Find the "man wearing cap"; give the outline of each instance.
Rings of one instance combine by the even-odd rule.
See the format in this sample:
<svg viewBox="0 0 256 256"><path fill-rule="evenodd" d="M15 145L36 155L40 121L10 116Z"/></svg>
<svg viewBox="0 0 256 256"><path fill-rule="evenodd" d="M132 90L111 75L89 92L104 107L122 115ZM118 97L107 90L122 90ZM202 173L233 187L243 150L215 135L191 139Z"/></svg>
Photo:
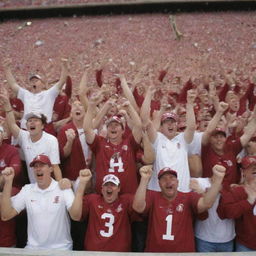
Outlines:
<svg viewBox="0 0 256 256"><path fill-rule="evenodd" d="M45 82L40 75L36 74L32 74L29 78L29 83L28 90L23 88L19 86L12 73L10 67L11 65L10 60L6 60L3 62L3 66L7 81L9 86L17 96L17 98L23 102L24 106L24 116L32 111L39 111L43 113L47 118L47 122L50 123L52 119L53 108L55 100L62 88L66 81L67 75L67 60L62 58L62 68L61 72L60 79L54 86L47 90L45 90ZM26 122L23 117L21 121L21 127L26 129Z"/></svg>
<svg viewBox="0 0 256 256"><path fill-rule="evenodd" d="M27 130L26 131L18 127L15 121L14 115L11 109L10 103L8 97L4 92L0 96L0 100L2 101L3 107L6 113L6 118L7 122L12 134L21 148L24 159L26 162L29 180L32 184L36 181L33 170L29 165L33 158L39 154L43 154L47 155L50 159L53 166L54 174L56 181L62 178L61 171L58 165L60 162L59 157L59 153L58 142L56 138L43 130L46 123L46 117L42 113L38 112L31 112L25 115L26 125Z"/></svg>
<svg viewBox="0 0 256 256"><path fill-rule="evenodd" d="M256 156L245 156L242 160L241 164L244 177L244 183L239 186L231 186L226 190L221 191L221 197L218 209L218 213L221 219L228 218L235 219L236 237L236 251L256 251L256 237L255 233L256 227L256 165Z"/></svg>
<svg viewBox="0 0 256 256"><path fill-rule="evenodd" d="M114 174L119 178L122 184L121 193L134 193L138 185L136 162L136 153L140 147L139 143L141 142L142 134L142 128L141 121L137 113L128 101L124 102L122 106L130 118L133 125L132 127L132 131L129 135L124 137L125 128L122 119L116 115L109 118L107 122L107 133L106 138L95 134L92 121L94 117L93 113L94 113L97 103L96 99L91 99L88 105L88 109L85 116L84 123L84 128L86 135L86 140L90 147L96 158L96 166L95 170L96 174L96 189L97 193L101 193L101 184L103 177L107 174ZM112 105L108 104L110 108Z"/></svg>
<svg viewBox="0 0 256 256"><path fill-rule="evenodd" d="M70 213L71 218L78 221L87 217L88 219L88 225L84 243L84 249L90 251L104 251L127 252L131 251L131 222L133 218L134 211L132 209L132 205L133 195L129 194L125 194L119 195L120 189L120 181L118 177L113 174L109 174L103 177L101 190L101 194L94 194L84 195L84 191L86 186L90 180L92 175L89 169L85 169L80 171L78 188L75 197Z"/></svg>
<svg viewBox="0 0 256 256"><path fill-rule="evenodd" d="M219 126L222 115L224 114L228 107L228 103L220 102L217 110L214 116L208 125L202 136L202 146L201 153L203 170L202 177L212 177L212 167L216 164L220 164L226 167L226 175L223 181L223 186L228 186L233 183L238 183L240 179L240 174L237 169L237 163L236 158L239 152L246 146L250 139L256 131L256 108L255 108L250 120L247 125L244 129L244 132L241 137L231 138L232 139L227 138L226 130L226 126Z"/></svg>
<svg viewBox="0 0 256 256"><path fill-rule="evenodd" d="M189 190L189 183L190 175L188 163L188 145L192 142L196 126L193 106L196 95L193 90L189 90L187 95L186 116L186 128L184 132L178 133L178 116L174 112L164 113L161 118L161 124L158 132L150 119L150 109L149 104L152 97L153 90L148 90L141 111L141 118L143 124L149 123L147 131L156 154L156 158L153 167L153 174L148 186L149 190L160 191L158 180L158 173L162 168L167 167L177 170L179 182L179 191L188 192Z"/></svg>
<svg viewBox="0 0 256 256"><path fill-rule="evenodd" d="M133 203L133 209L137 212L149 217L148 232L145 252L195 252L193 222L195 217L203 219L207 217L207 211L213 204L221 187L222 180L225 174L225 167L217 165L213 167L213 182L211 188L202 196L194 192L189 192L185 193L178 191L178 175L176 171L166 167L160 170L158 174L158 180L161 191L147 191L147 186L152 174L152 166L145 166L140 169L141 179L140 183L135 195Z"/></svg>
<svg viewBox="0 0 256 256"><path fill-rule="evenodd" d="M19 214L22 210L26 209L28 220L28 238L26 248L33 249L51 249L72 250L72 242L70 234L70 226L68 214L73 202L74 195L71 189L61 190L57 182L50 177L53 170L50 160L46 155L37 155L30 164L33 169L36 180L36 183L25 185L17 195L11 198L12 182L13 184L14 173L11 168L7 168L2 172L5 182L2 198L2 203L1 216L4 221L8 220Z"/></svg>

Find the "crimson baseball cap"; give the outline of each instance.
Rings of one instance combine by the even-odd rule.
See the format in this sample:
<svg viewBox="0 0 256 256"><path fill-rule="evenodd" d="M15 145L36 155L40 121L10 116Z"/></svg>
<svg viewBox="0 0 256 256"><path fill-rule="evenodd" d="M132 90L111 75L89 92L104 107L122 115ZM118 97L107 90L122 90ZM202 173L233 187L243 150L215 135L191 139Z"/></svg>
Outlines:
<svg viewBox="0 0 256 256"><path fill-rule="evenodd" d="M166 168L161 169L158 174L158 179L160 179L164 174L169 173L173 175L177 178L177 172L168 167L164 167Z"/></svg>
<svg viewBox="0 0 256 256"><path fill-rule="evenodd" d="M122 127L124 130L124 125L120 117L116 115L115 115L111 117L106 121L106 125L108 126L111 122L115 122L119 123Z"/></svg>
<svg viewBox="0 0 256 256"><path fill-rule="evenodd" d="M50 159L49 160L48 156L42 154L37 156L36 156L30 164L30 167L32 167L37 163L41 163L46 164L50 166L52 165Z"/></svg>
<svg viewBox="0 0 256 256"><path fill-rule="evenodd" d="M25 115L24 119L27 121L31 118L36 118L41 119L44 124L47 122L47 117L43 114L36 111L33 111Z"/></svg>
<svg viewBox="0 0 256 256"><path fill-rule="evenodd" d="M161 118L161 123L162 123L167 120L170 119L176 120L174 121L177 122L178 121L178 117L175 113L171 112L166 112L168 113L164 113Z"/></svg>
<svg viewBox="0 0 256 256"><path fill-rule="evenodd" d="M104 176L102 186L106 184L108 182L110 182L118 186L120 183L120 181L118 177L112 174L107 174L109 175Z"/></svg>
<svg viewBox="0 0 256 256"><path fill-rule="evenodd" d="M242 158L241 164L243 169L247 169L248 167L252 165L256 165L256 156L246 156Z"/></svg>
<svg viewBox="0 0 256 256"><path fill-rule="evenodd" d="M221 133L219 134L223 134L226 138L226 132L224 128L221 128L219 127L217 128L213 131L211 135L215 135Z"/></svg>

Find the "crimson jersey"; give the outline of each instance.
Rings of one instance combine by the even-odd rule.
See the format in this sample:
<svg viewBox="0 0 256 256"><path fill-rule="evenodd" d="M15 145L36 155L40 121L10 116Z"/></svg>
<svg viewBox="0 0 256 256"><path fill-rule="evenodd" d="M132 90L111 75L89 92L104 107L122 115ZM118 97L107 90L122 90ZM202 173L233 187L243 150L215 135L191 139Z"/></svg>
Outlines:
<svg viewBox="0 0 256 256"><path fill-rule="evenodd" d="M67 178L71 180L75 180L79 176L79 172L80 170L88 167L84 156L83 151L79 137L77 129L74 124L75 123L71 122L62 127L58 134L57 138L59 143L59 147L61 160L62 173L64 178ZM67 138L65 133L68 129L72 129L74 130L76 135L72 145L71 154L67 157L64 156L64 147L67 141Z"/></svg>
<svg viewBox="0 0 256 256"><path fill-rule="evenodd" d="M226 173L223 180L223 185L226 187L230 185L231 184L238 183L240 178L240 174L237 169L237 165L236 158L237 154L242 150L242 146L239 138L236 139L232 140L227 139L227 140L224 147L224 153L223 155L219 155L214 151L209 143L206 145L202 145L201 155L203 168L203 177L212 177L213 174L212 169L214 165L218 164L223 165L226 169Z"/></svg>
<svg viewBox="0 0 256 256"><path fill-rule="evenodd" d="M243 186L239 186L237 187L233 187L228 190L223 190L221 193L221 197L217 211L221 219L228 218L235 219L236 238L238 242L247 247L251 249L256 250L256 215L253 214L253 209L255 205L251 205L247 200L248 196Z"/></svg>
<svg viewBox="0 0 256 256"><path fill-rule="evenodd" d="M114 145L107 139L101 136L96 135L93 143L89 145L96 158L96 189L97 193L101 193L101 188L103 177L108 174L113 174L117 176L120 180L121 186L121 193L135 193L138 186L137 172L136 163L136 153L140 146L136 142L132 134L128 136L123 138L122 142L118 145Z"/></svg>
<svg viewBox="0 0 256 256"><path fill-rule="evenodd" d="M95 194L91 194L84 197L82 218L89 216L88 225L84 245L84 249L90 251L105 251L126 252L131 251L131 222L133 218L133 213L132 207L133 195L129 194L124 194L120 196L116 201L110 204L105 202L102 195Z"/></svg>
<svg viewBox="0 0 256 256"><path fill-rule="evenodd" d="M15 171L14 182L14 186L19 187L20 187L24 184L22 184L23 180L21 168L21 163L19 153L17 148L11 145L4 143L1 145L0 146L0 173L7 167L13 167L14 171Z"/></svg>
<svg viewBox="0 0 256 256"><path fill-rule="evenodd" d="M16 245L16 221L14 217L13 219L6 221L2 221L0 218L0 247L12 247ZM12 196L16 195L19 191L19 189L14 187L12 189Z"/></svg>
<svg viewBox="0 0 256 256"><path fill-rule="evenodd" d="M193 221L196 215L202 219L204 219L208 216L206 212L202 214L197 214L197 202L201 196L199 194L192 192L185 193L179 192L174 200L170 201L162 196L161 192L152 191L148 191L146 198L146 207L144 214L149 215L148 232L145 252L194 252L195 250L194 240Z"/></svg>

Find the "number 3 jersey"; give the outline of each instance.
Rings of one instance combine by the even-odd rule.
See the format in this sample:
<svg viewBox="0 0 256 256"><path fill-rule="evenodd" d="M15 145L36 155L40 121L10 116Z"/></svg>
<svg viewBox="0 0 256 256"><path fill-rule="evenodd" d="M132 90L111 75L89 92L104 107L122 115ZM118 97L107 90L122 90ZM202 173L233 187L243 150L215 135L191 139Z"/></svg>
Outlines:
<svg viewBox="0 0 256 256"><path fill-rule="evenodd" d="M144 214L149 216L148 230L146 246L145 252L195 252L193 222L195 217L199 217L200 219L204 219L208 217L207 211L202 214L197 214L197 202L201 196L199 194L192 192L182 193L184 192L178 192L176 198L171 201L168 200L162 196L161 192L149 191L148 190L146 198L146 207Z"/></svg>
<svg viewBox="0 0 256 256"><path fill-rule="evenodd" d="M101 194L101 188L103 177L108 174L113 174L117 176L120 180L121 186L121 193L135 193L138 186L138 182L136 164L136 153L140 147L136 142L131 134L124 138L120 144L116 145L112 144L109 140L103 137L96 135L93 143L89 145L96 158L96 192Z"/></svg>
<svg viewBox="0 0 256 256"><path fill-rule="evenodd" d="M132 210L133 195L129 194L124 194L120 196L114 202L110 204L105 202L102 195L95 194L91 194L85 196L83 200L83 211L82 218L88 217L88 225L84 245L84 249L90 251L105 251L126 252L131 251L131 222L136 219L137 214Z"/></svg>

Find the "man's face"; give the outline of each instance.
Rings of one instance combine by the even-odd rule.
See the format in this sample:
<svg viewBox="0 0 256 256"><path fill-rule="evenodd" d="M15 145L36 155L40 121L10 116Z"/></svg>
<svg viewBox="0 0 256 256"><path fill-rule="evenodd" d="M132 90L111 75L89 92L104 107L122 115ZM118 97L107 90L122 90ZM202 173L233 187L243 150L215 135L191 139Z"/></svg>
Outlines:
<svg viewBox="0 0 256 256"><path fill-rule="evenodd" d="M42 133L42 132L44 128L44 124L43 124L41 119L36 117L32 117L28 119L27 123L26 124L28 132L29 130L30 135L37 135L41 133Z"/></svg>
<svg viewBox="0 0 256 256"><path fill-rule="evenodd" d="M51 172L53 171L52 167L47 164L42 163L40 162L36 162L33 167L35 178L39 188L44 189L45 189L50 185L51 181Z"/></svg>
<svg viewBox="0 0 256 256"><path fill-rule="evenodd" d="M211 147L212 147L214 151L218 152L222 152L223 151L226 140L226 136L225 138L224 134L220 133L216 133L216 134L210 136L210 141Z"/></svg>
<svg viewBox="0 0 256 256"><path fill-rule="evenodd" d="M30 79L29 82L28 89L33 93L38 93L45 89L45 84L39 79L35 77L34 77Z"/></svg>
<svg viewBox="0 0 256 256"><path fill-rule="evenodd" d="M256 164L252 164L254 165L251 165L247 168L244 170L244 175L246 183L251 184L251 183L255 183L256 185Z"/></svg>
<svg viewBox="0 0 256 256"><path fill-rule="evenodd" d="M105 201L105 202L110 203L114 202L118 197L118 195L120 191L120 187L111 182L109 182L105 183L102 187L102 194Z"/></svg>
<svg viewBox="0 0 256 256"><path fill-rule="evenodd" d="M123 133L124 131L121 124L117 122L113 121L109 123L107 127L107 138L111 140L121 140L122 138Z"/></svg>
<svg viewBox="0 0 256 256"><path fill-rule="evenodd" d="M74 101L72 105L71 111L71 115L74 120L79 120L77 121L83 120L85 113L85 111L83 106L80 101Z"/></svg>
<svg viewBox="0 0 256 256"><path fill-rule="evenodd" d="M233 112L237 112L239 109L240 105L238 96L234 95L235 96L231 97L230 101L228 102L230 110L235 111Z"/></svg>
<svg viewBox="0 0 256 256"><path fill-rule="evenodd" d="M169 139L171 139L176 136L178 126L177 128L177 122L175 120L171 118L172 119L165 120L162 124L160 128L160 131Z"/></svg>
<svg viewBox="0 0 256 256"><path fill-rule="evenodd" d="M175 175L168 173L166 173L162 175L159 180L159 185L161 189L162 194L165 198L170 200L174 198L176 196L177 192L178 184L178 180Z"/></svg>

